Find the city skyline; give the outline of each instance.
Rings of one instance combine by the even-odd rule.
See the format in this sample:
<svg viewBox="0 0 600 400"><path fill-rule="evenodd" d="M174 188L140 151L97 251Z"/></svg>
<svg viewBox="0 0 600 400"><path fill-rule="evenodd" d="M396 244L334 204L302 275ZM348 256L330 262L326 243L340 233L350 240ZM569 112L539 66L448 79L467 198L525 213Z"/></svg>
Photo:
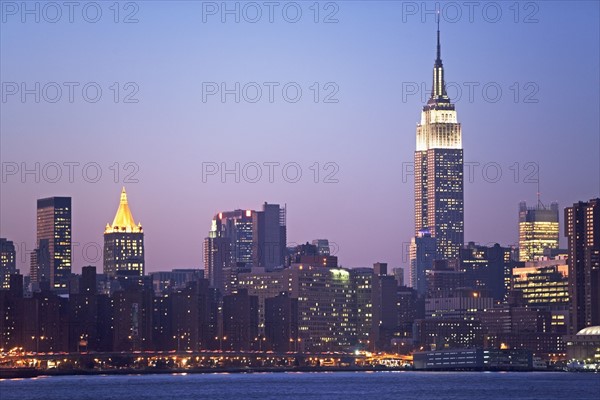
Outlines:
<svg viewBox="0 0 600 400"><path fill-rule="evenodd" d="M113 194L125 184L136 205L136 217L145 222L148 272L174 267L201 267L203 233L199 236L189 233L207 231L213 213L227 209L253 209L265 201L288 205L288 243L301 243L322 237L336 244L341 265L360 268L381 259L393 266L408 266L408 246L412 234L412 176L404 176L414 148L414 125L427 94L419 93L402 100L407 83L429 82L431 60L435 58L435 15L416 16L404 15L400 4L368 9L363 18L382 23L362 41L355 39L355 45L387 61L383 80L395 73L397 79L387 82L397 89L392 97L377 90L371 62L362 62L367 74L358 74L358 65L343 73L326 58L326 74L313 77L322 83L334 79L340 88L338 104L257 104L208 102L197 104L200 115L213 112L221 118L229 111L249 122L254 139L265 141L277 149L277 155L253 145L251 156L244 152L248 143L232 133L245 131L228 123L213 124L214 138L196 123L180 130L184 146L176 147L149 128L165 153L175 153L157 168L148 161L162 153L138 140L137 132L123 117L130 114L140 118L153 101L154 86L145 87L140 79L140 104L39 104L8 100L3 104L2 147L3 173L14 164L31 168L34 162L63 164L63 179L53 184L42 178L38 184L30 174L22 184L20 174L3 176L0 234L28 252L35 248L34 215L26 204L42 197L64 195L73 197L73 242L81 244L73 252L73 271L79 271L83 265L102 263L83 260L81 246L87 243L102 244L102 228L114 213ZM486 102L480 97L471 104L464 95L459 101L462 122L468 121L465 158L465 242L498 243L504 246L518 243L517 208L519 201L534 202L539 185L527 177L538 168L543 202L557 201L561 210L576 201L597 197L595 169L590 167L597 154L597 92L597 77L590 73L598 68L597 39L597 24L574 24L572 34L585 44L567 51L587 62L569 84L550 80L560 68L571 68L559 59L567 50L568 36L558 38L551 27L566 14L587 21L597 8L589 2L567 7L544 5L536 23L514 23L508 15L496 25L479 18L473 23L463 20L451 24L442 12L441 25L445 40L445 59L452 67L446 79L451 82L499 82L505 91L499 103ZM361 104L357 89L363 96L380 95L390 104L377 109L366 107L352 122L385 119L368 130L362 122L351 130L352 149L343 143L345 123L320 125L292 135L321 143L307 155L300 142L295 152L288 152L285 139L272 133L301 112L331 113L335 122ZM264 180L258 183L221 183L218 173L202 183L203 161L220 164L279 162L297 162L302 166L303 179L294 185L280 178L272 184ZM41 112L39 117L53 127L62 113L80 110L86 121L74 123L85 134L53 133L82 147L77 158L57 148L52 157L33 150L26 153L18 132L39 131L39 143L45 147L48 130L34 123L23 124L22 114L33 107ZM305 32L311 39L320 33L346 33L358 20L359 4L341 4L338 24L280 26L296 46L297 56L307 54L297 35ZM102 125L108 142L120 135L125 149L136 148L137 157L117 146L113 152L105 152L104 143L96 143L98 154L82 142L95 131L89 112L106 110L123 123L121 127ZM4 24L2 68L5 81L28 81L32 75L20 74L8 60L18 52L14 44L4 38L17 33L23 26ZM529 38L510 50L529 62L517 71L502 61L507 55L509 38L526 32ZM230 70L222 75L203 70L206 80L233 81L271 80L268 75L235 74ZM99 163L104 178L94 185L81 178L81 167L87 163ZM245 32L249 24L223 24L209 20L201 27L212 32ZM587 100L576 107L557 101L559 92L570 93L577 88ZM524 103L524 84L531 81L539 86L538 103ZM560 147L557 138L569 131L577 132L574 148ZM327 162L337 163L336 183L323 183ZM404 33L389 45L369 46L377 36ZM282 77L269 70L279 81L310 81L311 76L291 68L299 77ZM167 213L154 212L165 207L167 193L182 205ZM74 183L68 182L65 162L78 161ZM254 109L260 117L277 114L276 123L266 123L247 114ZM352 214L355 230L340 229L340 220ZM386 233L377 237L363 236L374 223ZM19 253L16 267L26 271L30 256ZM519 102L514 104L509 86L519 81ZM195 228L182 236L164 235L182 226ZM257 25L253 33L264 40L270 26ZM220 147L220 140L229 142L230 153L204 151ZM492 163L499 163L503 177L494 184ZM502 67L487 75L482 73L492 60ZM127 65L118 80L131 79L134 70ZM319 162L319 184L313 183L313 162ZM61 24L53 34L57 39L70 32ZM383 221L373 222L373 212L391 216ZM543 51L543 43L554 42L556 52ZM349 61L349 47L340 46L343 61ZM492 166L485 180L480 172L483 164ZM145 31L142 23L130 27L118 26L116 31L136 28ZM223 49L236 48L226 34ZM192 132L206 139L204 143L189 139ZM43 26L30 26L29 36L40 32ZM89 26L74 26L90 38ZM331 35L327 44L339 44L338 34ZM143 16L155 21L151 5ZM361 157L361 147L378 157ZM474 182L468 181L469 168L475 168ZM366 142L374 137L379 141L375 148ZM557 118L549 126L544 114ZM139 183L123 182L131 174ZM257 62L253 62L249 71L257 74ZM567 245L561 227L561 248ZM409 53L411 68L403 67ZM514 115L517 126L504 115ZM484 212L493 206L495 216ZM591 84L577 85L579 78ZM98 75L109 79L106 70ZM147 60L143 52L137 52L141 59ZM48 53L39 48L40 58ZM473 32L485 33L473 39ZM264 134L256 134L256 130L265 128ZM518 171L518 184L512 181ZM381 133L364 134L374 129Z"/></svg>
<svg viewBox="0 0 600 400"><path fill-rule="evenodd" d="M0 121L0 387L21 386L24 378L50 398L67 398L69 375L102 375L103 397L114 397L113 390L163 398L149 384L134 388L131 374L172 383L183 399L186 379L226 372L238 397L293 397L310 387L299 374L281 374L282 382L256 390L234 382L235 373L292 372L319 374L332 386L318 390L321 396L346 399L349 386L329 372L361 373L443 371L445 376L435 384L442 396L479 398L496 392L517 399L532 393L548 399L559 393L546 382L542 391L533 387L538 372L551 371L557 376L600 369L600 64L600 3L503 2L354 2L169 2L85 3L78 14L79 3L1 2L0 60L2 117ZM357 397L398 398L419 378L393 373L396 384L356 393ZM491 372L476 386L465 373ZM204 386L188 395L217 393L214 386ZM506 373L528 374L521 385ZM298 383L290 393L283 388L289 379ZM68 20L62 20L61 8L68 6ZM572 378L571 395L581 388ZM94 387L82 381L75 391Z"/></svg>

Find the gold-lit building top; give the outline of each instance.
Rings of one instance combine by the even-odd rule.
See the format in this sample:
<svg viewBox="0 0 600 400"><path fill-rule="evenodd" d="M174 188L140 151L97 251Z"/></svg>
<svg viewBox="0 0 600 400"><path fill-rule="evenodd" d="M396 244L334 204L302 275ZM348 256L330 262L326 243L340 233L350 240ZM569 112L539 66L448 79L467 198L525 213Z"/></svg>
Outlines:
<svg viewBox="0 0 600 400"><path fill-rule="evenodd" d="M140 222L136 225L128 204L127 196L124 186L121 193L120 203L112 224L107 224L104 232L105 234L118 232L121 233L142 233L143 230Z"/></svg>

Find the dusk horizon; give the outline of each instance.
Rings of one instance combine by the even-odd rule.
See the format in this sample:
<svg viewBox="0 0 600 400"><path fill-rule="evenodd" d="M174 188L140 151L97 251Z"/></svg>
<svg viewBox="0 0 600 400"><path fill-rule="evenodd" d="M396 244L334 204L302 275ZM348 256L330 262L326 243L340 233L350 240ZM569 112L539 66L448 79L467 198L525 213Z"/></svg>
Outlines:
<svg viewBox="0 0 600 400"><path fill-rule="evenodd" d="M593 399L600 389L600 230L600 2L592 0L484 2L349 1L157 1L69 2L0 0L0 388L2 399L141 396L148 399L243 398L396 398Z"/></svg>

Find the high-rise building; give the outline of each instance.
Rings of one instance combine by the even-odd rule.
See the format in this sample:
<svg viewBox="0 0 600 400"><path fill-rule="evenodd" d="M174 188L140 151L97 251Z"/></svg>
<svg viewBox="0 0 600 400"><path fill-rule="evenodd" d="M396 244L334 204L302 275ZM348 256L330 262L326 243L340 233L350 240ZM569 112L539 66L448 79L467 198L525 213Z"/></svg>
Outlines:
<svg viewBox="0 0 600 400"><path fill-rule="evenodd" d="M219 213L213 218L209 234L204 241L204 260L205 270L212 286L216 287L225 295L233 293L237 290L237 277L239 273L250 272L252 267L258 267L270 271L285 264L286 246L286 210L278 205L264 203L262 211L240 210Z"/></svg>
<svg viewBox="0 0 600 400"><path fill-rule="evenodd" d="M153 295L152 291L141 287L131 288L124 290L118 290L111 296L113 318L112 323L113 329L112 333L113 339L113 351L137 351L150 350L152 346L153 322L152 323L153 307Z"/></svg>
<svg viewBox="0 0 600 400"><path fill-rule="evenodd" d="M265 304L265 337L267 346L271 349L277 352L295 351L299 350L298 343L298 299L291 298L288 293L283 293L278 296L266 299ZM259 340L261 339L259 332Z"/></svg>
<svg viewBox="0 0 600 400"><path fill-rule="evenodd" d="M437 57L434 64L433 75L433 86L430 98L421 113L421 120L417 127L416 140L416 150L414 155L415 201L415 235L427 228L436 242L436 258L441 259L456 258L463 243L464 232L463 159L461 125L457 120L457 113L447 94L444 79L444 70L441 58L440 33L438 20L437 43Z"/></svg>
<svg viewBox="0 0 600 400"><path fill-rule="evenodd" d="M142 227L140 223L136 224L129 207L125 188L123 187L121 194L119 206L114 219L111 225L107 224L104 233L104 274L113 277L122 271L128 271L124 273L140 276L144 276L144 235Z"/></svg>
<svg viewBox="0 0 600 400"><path fill-rule="evenodd" d="M10 280L10 276L17 273L16 264L16 253L15 248L13 242L8 240L5 238L0 238L0 290L5 289L9 289Z"/></svg>
<svg viewBox="0 0 600 400"><path fill-rule="evenodd" d="M33 266L38 270L37 276L40 276L39 270L47 270L48 274L47 278L51 289L61 293L68 293L68 282L71 272L71 217L72 213L70 197L51 197L37 200L37 247L38 251L37 258L37 265Z"/></svg>
<svg viewBox="0 0 600 400"><path fill-rule="evenodd" d="M548 208L539 201L535 207L528 207L524 201L519 204L519 261L534 261L535 259L544 256L545 249L558 249L559 245L559 225L558 204L554 202Z"/></svg>
<svg viewBox="0 0 600 400"><path fill-rule="evenodd" d="M228 292L230 280L229 268L230 242L227 238L219 237L217 232L211 231L204 241L204 262L206 274L211 286L217 288L222 294Z"/></svg>
<svg viewBox="0 0 600 400"><path fill-rule="evenodd" d="M600 325L600 197L586 202L579 202L565 209L565 232L568 242L569 287L571 303L571 333L574 334L586 327Z"/></svg>
<svg viewBox="0 0 600 400"><path fill-rule="evenodd" d="M279 204L269 204L264 202L262 211L255 212L253 215L253 265L259 267L269 270L279 267L283 267L285 263L286 243L286 207L281 208Z"/></svg>
<svg viewBox="0 0 600 400"><path fill-rule="evenodd" d="M465 275L465 285L475 290L487 291L496 301L500 301L504 299L506 293L510 288L510 284L512 276L512 271L514 262L511 259L511 248L507 247L503 247L496 243L492 246L477 245L473 242L470 242L460 249L459 260L459 268Z"/></svg>
<svg viewBox="0 0 600 400"><path fill-rule="evenodd" d="M303 351L333 351L339 349L345 349L356 341L356 329L353 308L353 287L349 270L343 269L298 264L294 264L283 271L284 280L287 284L290 297L298 299L298 315L299 349Z"/></svg>
<svg viewBox="0 0 600 400"><path fill-rule="evenodd" d="M417 234L417 236L412 238L410 246L410 271L410 286L417 291L418 295L426 295L427 289L426 272L432 269L434 260L436 256L436 240L432 236L428 230L420 230Z"/></svg>
<svg viewBox="0 0 600 400"><path fill-rule="evenodd" d="M354 304L353 311L356 329L357 342L360 347L367 349L371 349L374 344L372 340L373 322L373 288L374 272L373 268L353 268L349 270L352 287Z"/></svg>
<svg viewBox="0 0 600 400"><path fill-rule="evenodd" d="M231 243L230 256L230 264L239 264L245 266L250 266L252 262L253 230L253 215L255 212L251 210L238 210L218 213L213 219L214 223L214 230L221 232L221 236L229 239ZM213 226L210 230L213 231Z"/></svg>
<svg viewBox="0 0 600 400"><path fill-rule="evenodd" d="M517 290L522 292L523 299L528 306L547 310L551 312L552 322L552 328L554 332L567 333L569 317L568 268L566 255L551 259L549 258L526 262L524 267L513 268L512 289Z"/></svg>
<svg viewBox="0 0 600 400"><path fill-rule="evenodd" d="M397 327L398 323L398 308L397 295L398 285L393 275L388 275L387 263L376 262L373 266L372 297L372 327L371 340L375 350L388 350Z"/></svg>
<svg viewBox="0 0 600 400"><path fill-rule="evenodd" d="M19 347L23 345L23 327L25 319L30 319L32 315L25 315L23 307L24 303L23 292L23 276L19 274L15 274L10 277L9 290L0 290L0 348L7 349L11 349L15 347Z"/></svg>
<svg viewBox="0 0 600 400"><path fill-rule="evenodd" d="M253 216L255 212L251 210L237 210L233 211L221 212L214 216L208 236L204 242L204 263L207 276L212 286L218 288L222 294L229 294L235 292L237 273L251 269L252 264L253 240Z"/></svg>
<svg viewBox="0 0 600 400"><path fill-rule="evenodd" d="M243 272L238 275L237 286L238 290L243 289L247 290L248 294L258 298L258 335L264 338L265 336L266 300L277 296L288 287L284 285L282 271L275 271L267 272L260 268L254 268L249 272Z"/></svg>
<svg viewBox="0 0 600 400"><path fill-rule="evenodd" d="M243 350L250 350L259 347L261 338L258 338L258 297L249 295L247 290L243 289L239 289L237 293L231 294L223 297L223 340L227 342L224 349Z"/></svg>

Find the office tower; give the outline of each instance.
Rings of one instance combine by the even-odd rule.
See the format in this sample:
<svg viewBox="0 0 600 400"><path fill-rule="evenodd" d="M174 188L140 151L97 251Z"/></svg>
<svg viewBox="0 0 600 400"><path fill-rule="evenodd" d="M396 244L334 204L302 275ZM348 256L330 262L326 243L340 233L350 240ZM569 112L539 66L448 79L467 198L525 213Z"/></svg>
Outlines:
<svg viewBox="0 0 600 400"><path fill-rule="evenodd" d="M457 290L465 288L465 273L460 270L458 260L454 259L452 260L435 260L432 269L426 271L426 275L427 299L436 297L436 298L452 296Z"/></svg>
<svg viewBox="0 0 600 400"><path fill-rule="evenodd" d="M372 301L372 323L371 340L375 350L389 350L393 336L397 328L398 317L397 291L398 287L395 278L387 273L387 263L382 263L378 262L373 264Z"/></svg>
<svg viewBox="0 0 600 400"><path fill-rule="evenodd" d="M111 296L112 308L112 324L113 328L112 337L113 351L139 351L150 350L153 346L152 342L153 326L152 318L153 316L153 291L140 287L123 290L118 290ZM102 321L104 325L108 321Z"/></svg>
<svg viewBox="0 0 600 400"><path fill-rule="evenodd" d="M254 348L258 350L262 338L258 338L258 297L249 295L247 290L243 289L239 289L237 293L228 295L223 297L223 349L242 350L251 350Z"/></svg>
<svg viewBox="0 0 600 400"><path fill-rule="evenodd" d="M216 231L211 231L204 241L204 264L207 277L210 282L211 286L216 288L223 294L229 292L229 285L231 281L229 272L230 268L229 260L230 256L230 243L229 239L222 237L216 235L220 234ZM224 278L227 274L227 279Z"/></svg>
<svg viewBox="0 0 600 400"><path fill-rule="evenodd" d="M397 291L398 320L396 332L396 337L401 339L406 338L412 338L413 334L413 325L416 319L424 318L424 301L417 293L415 289L403 286L400 286Z"/></svg>
<svg viewBox="0 0 600 400"><path fill-rule="evenodd" d="M568 265L566 256L561 256L554 258L539 259L535 261L526 262L524 267L514 268L512 272L512 287L514 290L521 291L525 302L528 306L547 310L551 312L552 322L552 331L565 334L568 333L569 312Z"/></svg>
<svg viewBox="0 0 600 400"><path fill-rule="evenodd" d="M216 215L213 219L213 225L210 231L219 231L222 237L228 238L231 242L230 257L230 263L234 265L238 264L241 266L250 266L252 262L253 230L253 217L254 211L250 210L239 210L223 212Z"/></svg>
<svg viewBox="0 0 600 400"><path fill-rule="evenodd" d="M261 268L254 268L249 272L238 273L238 283L237 288L247 290L248 294L258 298L258 335L265 338L266 310L266 300L277 296L288 287L284 286L282 271L275 271L267 272Z"/></svg>
<svg viewBox="0 0 600 400"><path fill-rule="evenodd" d="M120 198L119 206L113 221L111 225L107 224L104 233L104 274L110 277L114 277L120 272L133 275L144 276L144 235L142 227L140 223L136 224L129 207L125 188L123 187Z"/></svg>
<svg viewBox="0 0 600 400"><path fill-rule="evenodd" d="M353 304L354 323L356 327L356 336L359 347L367 350L373 348L372 336L373 322L373 305L372 298L374 273L373 268L353 268L349 270L352 287L354 306Z"/></svg>
<svg viewBox="0 0 600 400"><path fill-rule="evenodd" d="M70 197L51 197L37 200L37 247L39 251L37 255L37 270L38 281L42 281L41 277L48 278L50 289L62 293L68 293L68 280L71 273L71 217L72 213ZM47 270L48 276L44 276Z"/></svg>
<svg viewBox="0 0 600 400"><path fill-rule="evenodd" d="M264 268L268 271L278 267L283 267L285 262L286 244L286 207L281 208L278 204L269 204L265 202L261 211L253 213L253 265L259 267Z"/></svg>
<svg viewBox="0 0 600 400"><path fill-rule="evenodd" d="M497 301L503 300L507 291L510 287L510 283L512 276L512 270L514 262L511 259L511 248L507 247L503 247L498 244L491 246L476 245L474 242L470 242L459 250L459 268L464 274L464 282L466 286L475 290L485 291Z"/></svg>
<svg viewBox="0 0 600 400"><path fill-rule="evenodd" d="M519 203L519 261L533 261L537 258L543 256L546 249L558 249L559 243L559 226L558 203L551 203L548 208L539 201L535 207L527 207L525 202Z"/></svg>
<svg viewBox="0 0 600 400"><path fill-rule="evenodd" d="M586 327L600 325L600 197L586 202L579 202L565 209L565 232L568 242L569 289L571 303L571 334L575 333Z"/></svg>
<svg viewBox="0 0 600 400"><path fill-rule="evenodd" d="M481 324L477 317L478 313L491 308L495 301L490 297L482 296L480 292L469 290L455 290L454 292L444 297L426 298L425 303L425 319L416 321L415 326L416 339L421 346L437 350L445 348L457 348L482 347L484 338Z"/></svg>
<svg viewBox="0 0 600 400"><path fill-rule="evenodd" d="M9 289L10 280L10 276L17 273L16 266L16 253L15 248L13 242L8 240L5 238L0 238L0 290L5 289Z"/></svg>
<svg viewBox="0 0 600 400"><path fill-rule="evenodd" d="M291 297L298 299L298 323L300 350L318 352L345 349L356 341L356 329L353 308L352 283L349 270L324 267L318 267L301 264L294 264L283 271L284 280L288 285L288 291Z"/></svg>
<svg viewBox="0 0 600 400"><path fill-rule="evenodd" d="M69 351L92 350L97 350L98 312L98 304L96 278L96 267L92 266L84 266L79 281L79 289L77 293L71 293L69 297Z"/></svg>
<svg viewBox="0 0 600 400"><path fill-rule="evenodd" d="M409 251L410 251L410 284L412 288L416 290L419 295L423 296L427 293L426 271L432 269L434 260L436 256L436 241L428 230L420 230L417 234L417 236L412 238Z"/></svg>
<svg viewBox="0 0 600 400"><path fill-rule="evenodd" d="M199 277L197 280L189 282L185 288L162 296L153 298L153 309L152 316L154 349L159 350L197 351L201 349L214 348L215 337L218 333L216 329L218 308L215 288L210 288L208 280Z"/></svg>
<svg viewBox="0 0 600 400"><path fill-rule="evenodd" d="M454 104L450 100L446 91L441 53L439 25L438 20L437 43L437 57L434 64L433 75L433 86L430 98L421 113L421 120L417 127L416 140L416 150L414 155L415 201L415 230L416 236L422 229L428 229L436 242L436 258L441 259L456 258L463 243L464 230L463 167L463 156L461 130Z"/></svg>
<svg viewBox="0 0 600 400"><path fill-rule="evenodd" d="M19 274L13 274L10 278L9 289L0 290L0 348L5 349L12 349L23 345L23 332L24 320L32 317L28 315L26 316L23 311L24 300L23 295L23 276Z"/></svg>
<svg viewBox="0 0 600 400"><path fill-rule="evenodd" d="M249 270L252 265L253 243L253 216L255 212L251 210L237 210L233 211L221 212L214 216L208 236L204 241L204 263L207 276L212 286L218 288L223 295L235 292L237 272Z"/></svg>
<svg viewBox="0 0 600 400"><path fill-rule="evenodd" d="M267 348L276 352L299 351L300 349L298 339L298 299L291 298L288 293L282 293L277 296L271 298L267 298L265 302L265 336ZM263 346L262 350L266 349Z"/></svg>
<svg viewBox="0 0 600 400"><path fill-rule="evenodd" d="M68 314L69 300L45 289L44 291L33 294L33 297L24 299L23 313L28 317L24 319L23 332L23 346L26 351L33 351L39 353L57 352L68 351L69 326L68 319Z"/></svg>

